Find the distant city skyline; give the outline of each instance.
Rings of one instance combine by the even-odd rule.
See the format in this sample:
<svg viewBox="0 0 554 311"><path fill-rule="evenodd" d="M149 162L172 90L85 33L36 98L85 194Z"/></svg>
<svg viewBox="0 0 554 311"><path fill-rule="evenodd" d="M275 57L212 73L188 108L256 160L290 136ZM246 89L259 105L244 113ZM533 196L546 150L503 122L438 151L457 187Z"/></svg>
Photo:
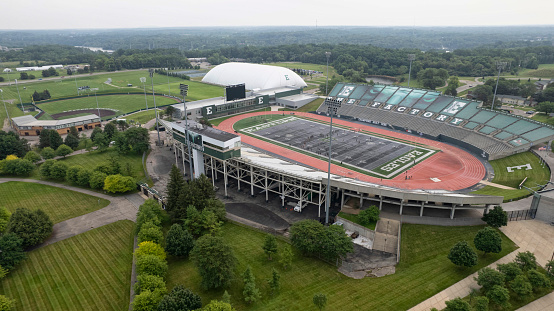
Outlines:
<svg viewBox="0 0 554 311"><path fill-rule="evenodd" d="M524 2L517 0L477 0L455 1L429 0L422 2L409 0L385 1L350 0L342 1L321 0L317 1L288 0L274 1L237 0L233 1L220 0L193 1L159 0L155 1L135 0L99 0L91 1L57 0L40 1L32 0L20 0L16 1L5 1L2 5L4 15L0 19L0 30L50 29L95 29L118 28L142 28L232 26L316 26L359 26L458 26L553 25L554 0L535 0Z"/></svg>

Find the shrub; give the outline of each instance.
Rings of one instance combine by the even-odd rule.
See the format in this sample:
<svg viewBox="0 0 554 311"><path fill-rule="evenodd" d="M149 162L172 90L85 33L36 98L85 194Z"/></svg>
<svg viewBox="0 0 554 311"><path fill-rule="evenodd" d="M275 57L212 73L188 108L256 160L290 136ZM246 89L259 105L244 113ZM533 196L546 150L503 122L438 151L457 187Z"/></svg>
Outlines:
<svg viewBox="0 0 554 311"><path fill-rule="evenodd" d="M369 208L364 210L360 212L358 216L358 220L364 225L368 225L371 223L377 222L379 219L380 210L375 206L370 206Z"/></svg>
<svg viewBox="0 0 554 311"><path fill-rule="evenodd" d="M460 241L452 247L448 255L448 260L449 258L453 264L460 266L471 267L477 265L477 256L473 249L468 245L466 241Z"/></svg>
<svg viewBox="0 0 554 311"><path fill-rule="evenodd" d="M132 311L151 311L155 310L157 306L163 297L163 293L159 291L152 292L148 290L143 290L140 295L136 295L132 303Z"/></svg>
<svg viewBox="0 0 554 311"><path fill-rule="evenodd" d="M74 165L76 166L72 166L67 169L66 178L66 180L76 184L78 180L78 176L79 172L83 169L82 166L78 165Z"/></svg>
<svg viewBox="0 0 554 311"><path fill-rule="evenodd" d="M39 209L34 211L24 208L18 208L12 215L6 229L10 233L14 233L23 240L22 247L30 247L42 243L52 232L53 224L48 215Z"/></svg>
<svg viewBox="0 0 554 311"><path fill-rule="evenodd" d="M50 159L45 161L40 165L40 169L39 171L42 178L50 178L50 171L52 167L57 161L52 159Z"/></svg>
<svg viewBox="0 0 554 311"><path fill-rule="evenodd" d="M67 172L67 166L66 164L62 162L57 161L50 167L49 171L50 175L49 177L53 179L60 180L64 180L66 176Z"/></svg>
<svg viewBox="0 0 554 311"><path fill-rule="evenodd" d="M514 280L509 283L510 284L510 288L517 294L520 299L522 299L531 294L533 289L531 284L528 280L524 275L518 275Z"/></svg>
<svg viewBox="0 0 554 311"><path fill-rule="evenodd" d="M503 264L498 264L497 266L497 270L501 272L505 277L505 281L509 282L519 275L521 275L523 272L515 262L509 262L511 263Z"/></svg>
<svg viewBox="0 0 554 311"><path fill-rule="evenodd" d="M94 189L102 189L104 186L104 180L106 179L107 175L104 173L97 171L93 171L90 176L89 183L90 187Z"/></svg>
<svg viewBox="0 0 554 311"><path fill-rule="evenodd" d="M20 176L23 175L28 175L35 167L35 166L31 161L24 159L14 159L16 160L5 161L3 167L3 171L8 174Z"/></svg>
<svg viewBox="0 0 554 311"><path fill-rule="evenodd" d="M77 175L77 177L76 184L83 187L88 187L90 183L91 171L87 169L83 168L81 169L80 169Z"/></svg>
<svg viewBox="0 0 554 311"><path fill-rule="evenodd" d="M490 302L496 303L495 304L503 307L506 308L510 306L509 302L508 302L510 297L508 289L502 286L498 285L494 285L491 290L488 291L486 295Z"/></svg>
<svg viewBox="0 0 554 311"><path fill-rule="evenodd" d="M528 275L527 276L529 281L533 288L533 290L537 291L540 289L544 288L548 288L552 285L548 277L544 274L534 269L528 271Z"/></svg>
<svg viewBox="0 0 554 311"><path fill-rule="evenodd" d="M43 159L48 160L48 159L52 159L56 156L56 152L50 147L46 147L44 148L43 148L40 154L41 155Z"/></svg>
<svg viewBox="0 0 554 311"><path fill-rule="evenodd" d="M501 236L496 230L491 227L486 227L480 230L479 230L474 239L474 244L477 249L484 252L485 254L490 252L497 253L501 252L502 248L501 244L502 240Z"/></svg>
<svg viewBox="0 0 554 311"><path fill-rule="evenodd" d="M153 222L149 221L145 223L144 223L141 229L138 234L138 239L139 243L146 241L150 241L159 244L163 241L163 234L160 228L152 223Z"/></svg>
<svg viewBox="0 0 554 311"><path fill-rule="evenodd" d="M36 152L31 150L32 151L27 152L27 153L24 158L25 159L31 161L33 163L35 163L41 160L41 156Z"/></svg>
<svg viewBox="0 0 554 311"><path fill-rule="evenodd" d="M156 256L162 260L166 260L166 255L165 251L159 244L149 241L145 241L140 243L139 243L138 247L135 251L135 254L136 258L147 255L152 255Z"/></svg>
<svg viewBox="0 0 554 311"><path fill-rule="evenodd" d="M474 279L477 281L478 285L482 286L485 290L490 290L493 286L498 285L503 286L505 281L505 275L493 269L488 267L486 267L478 271L478 276Z"/></svg>
<svg viewBox="0 0 554 311"><path fill-rule="evenodd" d="M166 261L161 259L155 255L145 255L143 256L137 257L136 262L136 269L138 275L148 274L158 276L163 278L167 272L168 266Z"/></svg>
<svg viewBox="0 0 554 311"><path fill-rule="evenodd" d="M492 227L498 228L502 226L506 226L507 224L507 213L503 210L501 206L495 206L495 207L482 217L482 220Z"/></svg>
<svg viewBox="0 0 554 311"><path fill-rule="evenodd" d="M166 249L165 247L167 253L176 256L187 256L194 247L194 240L192 235L188 231L184 230L180 224L173 224L167 234L166 241Z"/></svg>
<svg viewBox="0 0 554 311"><path fill-rule="evenodd" d="M0 234L2 234L6 228L8 223L11 216L11 214L5 207L1 207L0 205Z"/></svg>
<svg viewBox="0 0 554 311"><path fill-rule="evenodd" d="M134 189L136 185L134 178L118 174L116 175L111 175L107 176L105 180L103 189L109 192L114 193L122 193L130 191Z"/></svg>
<svg viewBox="0 0 554 311"><path fill-rule="evenodd" d="M57 156L61 156L65 158L65 157L73 152L73 148L72 150L71 147L70 147L64 144L61 144L56 150L56 154Z"/></svg>
<svg viewBox="0 0 554 311"><path fill-rule="evenodd" d="M153 292L160 289L160 292L165 293L166 291L166 286L165 282L163 278L158 276L146 274L142 274L137 276L137 282L134 287L135 291L135 294L140 294L142 291L147 290Z"/></svg>
<svg viewBox="0 0 554 311"><path fill-rule="evenodd" d="M519 252L514 260L515 263L519 266L521 270L526 271L533 269L536 269L537 265L536 259L535 255L531 252L529 251L525 251L527 252Z"/></svg>
<svg viewBox="0 0 554 311"><path fill-rule="evenodd" d="M453 299L445 302L446 306L447 307L443 310L445 311L471 311L471 308L468 302L463 300L463 299L458 297L458 298Z"/></svg>
<svg viewBox="0 0 554 311"><path fill-rule="evenodd" d="M173 288L169 294L163 297L158 306L158 311L168 311L181 310L185 311L190 310L199 310L202 306L201 298L196 294L189 289L187 289L182 285L178 285Z"/></svg>
<svg viewBox="0 0 554 311"><path fill-rule="evenodd" d="M26 255L23 249L23 239L22 239L14 233L7 233L0 236L0 248L2 251L2 256L0 256L0 264L4 269L11 270L16 266L23 260L25 259Z"/></svg>

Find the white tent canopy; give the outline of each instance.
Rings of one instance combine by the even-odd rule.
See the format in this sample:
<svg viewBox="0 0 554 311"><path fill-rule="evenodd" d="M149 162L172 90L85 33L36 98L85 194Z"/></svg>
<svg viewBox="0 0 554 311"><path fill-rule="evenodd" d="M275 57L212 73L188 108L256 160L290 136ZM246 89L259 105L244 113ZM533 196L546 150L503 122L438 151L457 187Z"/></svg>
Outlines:
<svg viewBox="0 0 554 311"><path fill-rule="evenodd" d="M201 81L208 83L219 85L232 85L246 83L246 90L264 89L268 89L288 86L298 88L306 87L307 85L301 77L289 69L283 67L264 65L245 63L238 63L232 62L219 65L210 70Z"/></svg>

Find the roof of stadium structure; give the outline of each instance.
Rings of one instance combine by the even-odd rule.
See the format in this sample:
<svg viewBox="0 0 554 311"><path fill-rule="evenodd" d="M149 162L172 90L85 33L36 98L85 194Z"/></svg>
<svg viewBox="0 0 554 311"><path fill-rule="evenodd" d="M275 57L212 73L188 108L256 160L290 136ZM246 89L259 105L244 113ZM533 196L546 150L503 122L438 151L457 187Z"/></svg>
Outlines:
<svg viewBox="0 0 554 311"><path fill-rule="evenodd" d="M247 90L260 90L284 87L287 86L298 88L306 87L307 85L301 77L289 69L283 67L245 63L237 63L231 62L216 66L206 74L202 80L204 82L220 85L233 85L245 83Z"/></svg>

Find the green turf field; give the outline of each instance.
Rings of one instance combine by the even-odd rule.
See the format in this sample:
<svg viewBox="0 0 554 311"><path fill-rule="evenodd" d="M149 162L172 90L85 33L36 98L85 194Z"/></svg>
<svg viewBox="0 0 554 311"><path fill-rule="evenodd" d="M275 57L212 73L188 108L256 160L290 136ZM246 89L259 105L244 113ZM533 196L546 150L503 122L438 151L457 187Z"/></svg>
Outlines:
<svg viewBox="0 0 554 311"><path fill-rule="evenodd" d="M141 124L144 124L149 121L153 119L155 119L155 112L152 108L147 111L143 111L131 114L124 117L128 122L132 120ZM164 110L160 110L157 112L161 115L159 117L164 114Z"/></svg>
<svg viewBox="0 0 554 311"><path fill-rule="evenodd" d="M107 108L114 109L121 112L117 115L131 112L142 109L146 109L146 101L148 101L148 107L153 109L154 105L152 96L146 96L137 94L137 95L130 94L132 95L112 95L94 96L90 96L64 100L55 101L39 104L36 105L50 115L67 111L81 109L96 109L98 99L98 106L101 108ZM177 103L178 101L172 98L160 96L156 96L156 106L164 106Z"/></svg>
<svg viewBox="0 0 554 311"><path fill-rule="evenodd" d="M524 152L489 162L493 167L495 176L491 182L518 189L519 184L523 181L525 177L529 177L524 184L524 186L537 190L537 184L544 185L550 178L550 172L547 166L541 166L539 158L530 152ZM504 201L508 201L530 195L529 191L524 189L516 190L510 190L502 189L490 186L487 186L471 193L478 194L497 195L504 196ZM518 169L513 169L513 172L508 172L507 167L520 166L521 165L530 164L532 169L528 171L526 168Z"/></svg>
<svg viewBox="0 0 554 311"><path fill-rule="evenodd" d="M108 205L110 201L85 194L64 189L35 183L21 182L6 182L0 184L0 205L6 207L9 211L14 212L17 208L22 207L28 208L33 210L41 208L49 216L53 223L57 223L72 218L83 215L102 208Z"/></svg>
<svg viewBox="0 0 554 311"><path fill-rule="evenodd" d="M317 110L324 100L323 98L318 98L313 101L295 110L295 111L302 112L308 112Z"/></svg>
<svg viewBox="0 0 554 311"><path fill-rule="evenodd" d="M511 75L510 72L503 72L501 76L508 78L554 78L554 64L539 64L538 69L521 69L518 73L518 75Z"/></svg>
<svg viewBox="0 0 554 311"><path fill-rule="evenodd" d="M119 311L128 309L131 278L133 236L132 232L134 224L128 220L123 220L78 235L30 252L25 260L4 279L0 282L0 293L15 300L15 310L66 310L70 311L79 310L110 310Z"/></svg>
<svg viewBox="0 0 554 311"><path fill-rule="evenodd" d="M4 121L7 117L6 112L6 108L10 118L16 117L24 115L22 111L18 106L19 106L19 101L15 101L12 103L6 102L6 107L4 107L4 102L3 103L0 99L0 124L3 125ZM29 112L25 114L35 115L38 114L38 110L33 112Z"/></svg>
<svg viewBox="0 0 554 311"><path fill-rule="evenodd" d="M467 240L472 246L474 235L484 226L474 226L446 227L403 224L402 231L401 259L394 275L379 278L351 279L338 272L336 267L316 259L303 257L296 252L291 269L285 270L278 264L278 254L273 261L268 261L262 249L265 234L228 222L222 229L222 235L234 250L239 262L235 274L236 278L227 290L231 296L232 304L237 310L315 310L312 300L313 295L318 292L326 293L328 300L326 310L406 310L516 249L515 244L503 235L503 251L499 254L479 255L479 264L472 268L457 268L446 258L451 247L460 240ZM205 291L200 286L200 276L191 260L170 258L167 279L168 289L180 283L200 294L204 304L213 299L221 299L224 289ZM256 279L256 284L262 295L262 300L249 306L245 304L242 293L243 285L240 275L249 264ZM266 280L270 277L272 268L276 268L281 276L281 290L279 295L271 297ZM285 242L278 240L280 250L284 246Z"/></svg>

